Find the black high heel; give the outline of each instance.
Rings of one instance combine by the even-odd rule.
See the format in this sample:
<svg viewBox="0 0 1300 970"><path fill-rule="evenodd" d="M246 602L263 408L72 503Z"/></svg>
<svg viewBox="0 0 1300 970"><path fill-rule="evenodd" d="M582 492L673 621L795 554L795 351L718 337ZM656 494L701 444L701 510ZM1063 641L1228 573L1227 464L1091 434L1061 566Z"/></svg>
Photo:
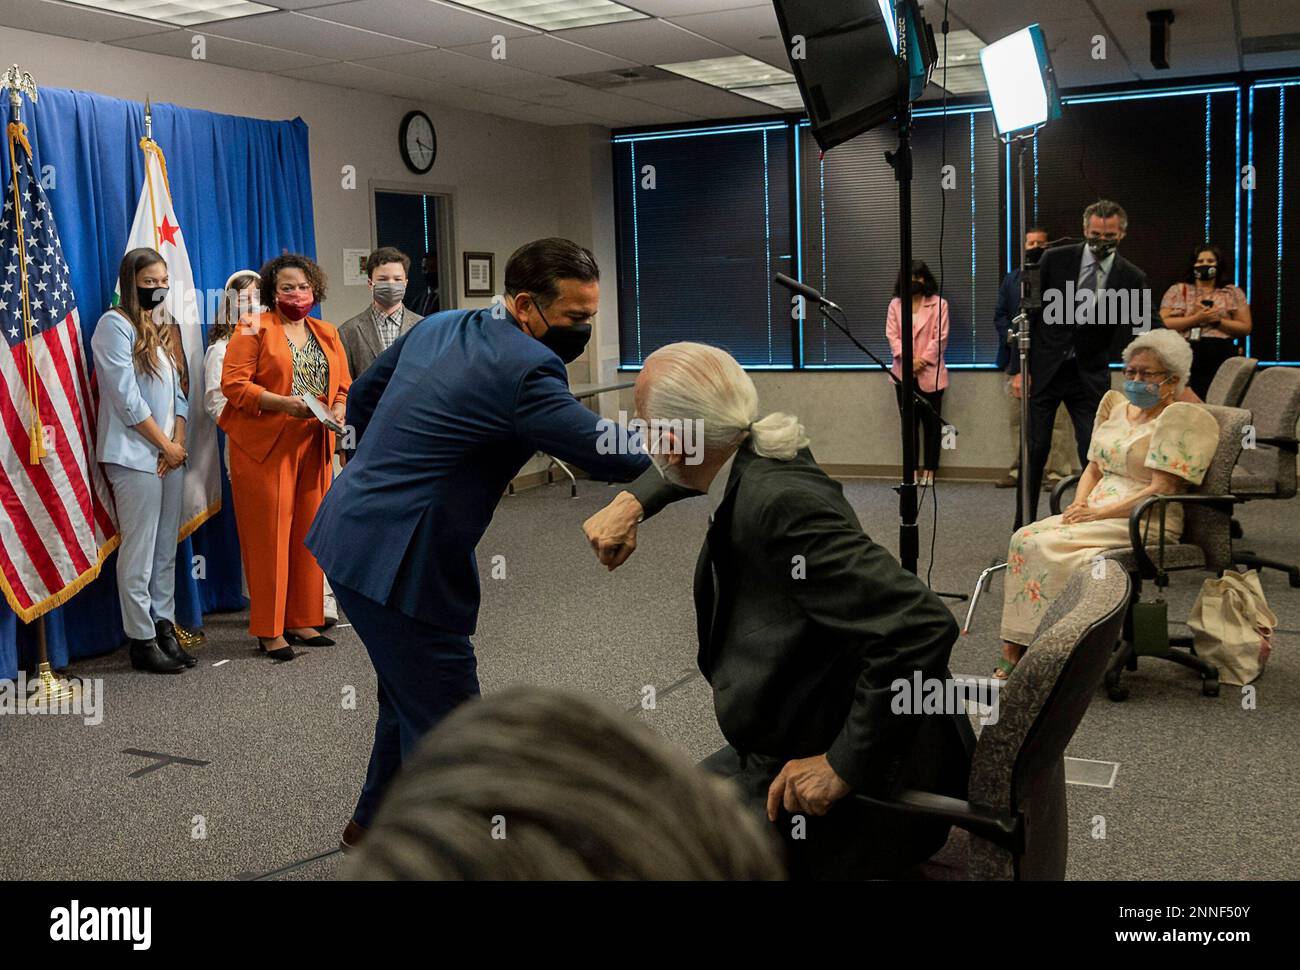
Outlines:
<svg viewBox="0 0 1300 970"><path fill-rule="evenodd" d="M268 650L264 643L259 640L259 647L262 652L266 653L268 657L279 662L285 662L293 659L296 655L291 646L287 645L283 647L272 650Z"/></svg>
<svg viewBox="0 0 1300 970"><path fill-rule="evenodd" d="M294 633L286 631L283 635L286 640L289 644L319 647L336 645L336 641L328 637L319 634L310 638L304 638Z"/></svg>

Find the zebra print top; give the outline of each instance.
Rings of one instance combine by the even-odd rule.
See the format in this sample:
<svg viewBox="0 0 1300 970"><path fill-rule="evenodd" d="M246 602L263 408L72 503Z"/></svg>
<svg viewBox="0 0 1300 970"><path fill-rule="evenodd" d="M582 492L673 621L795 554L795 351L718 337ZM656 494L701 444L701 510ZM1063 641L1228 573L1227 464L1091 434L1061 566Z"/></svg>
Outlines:
<svg viewBox="0 0 1300 970"><path fill-rule="evenodd" d="M294 395L308 395L321 398L327 391L329 378L329 364L324 352L311 329L306 327L307 340L301 349L295 346L286 333L286 339L289 343L293 364L293 378L292 391Z"/></svg>

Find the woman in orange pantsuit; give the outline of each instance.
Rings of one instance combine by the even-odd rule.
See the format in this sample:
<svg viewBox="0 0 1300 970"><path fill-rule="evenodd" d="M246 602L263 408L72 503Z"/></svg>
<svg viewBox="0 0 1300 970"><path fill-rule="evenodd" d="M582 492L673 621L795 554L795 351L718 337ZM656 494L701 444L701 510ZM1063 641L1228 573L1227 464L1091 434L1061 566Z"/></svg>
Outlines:
<svg viewBox="0 0 1300 970"><path fill-rule="evenodd" d="M231 337L223 366L222 391L229 402L218 422L228 436L231 485L250 598L250 632L274 660L293 659L292 643L322 646L334 643L318 631L324 622L323 573L303 541L331 478L334 434L314 417L304 398L310 394L329 406L337 423L343 425L350 378L344 351L335 326L306 316L325 295L325 275L313 260L297 254L283 254L261 268L261 300L271 310L256 316Z"/></svg>

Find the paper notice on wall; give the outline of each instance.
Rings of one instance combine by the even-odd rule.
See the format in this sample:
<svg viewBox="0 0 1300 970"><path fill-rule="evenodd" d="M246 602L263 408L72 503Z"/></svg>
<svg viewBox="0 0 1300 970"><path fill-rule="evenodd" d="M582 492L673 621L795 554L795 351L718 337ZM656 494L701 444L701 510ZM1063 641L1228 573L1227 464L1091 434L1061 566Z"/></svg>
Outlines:
<svg viewBox="0 0 1300 970"><path fill-rule="evenodd" d="M368 249L343 249L344 285L348 286L361 285L366 285L367 279L365 264L369 253Z"/></svg>

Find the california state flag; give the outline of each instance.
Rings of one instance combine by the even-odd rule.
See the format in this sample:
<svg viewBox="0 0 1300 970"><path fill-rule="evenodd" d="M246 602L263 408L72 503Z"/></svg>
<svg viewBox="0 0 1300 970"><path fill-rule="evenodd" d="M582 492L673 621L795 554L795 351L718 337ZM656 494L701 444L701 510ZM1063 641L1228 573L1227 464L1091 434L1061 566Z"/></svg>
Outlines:
<svg viewBox="0 0 1300 970"><path fill-rule="evenodd" d="M221 508L221 489L215 426L204 407L204 345L200 314L200 304L183 235L172 204L164 156L160 147L151 138L142 138L139 144L144 153L145 177L125 251L143 247L155 249L164 257L168 268L169 290L163 305L170 316L179 326L188 373L188 415L186 423L185 444L188 455L184 478L182 514L178 542L188 536Z"/></svg>

